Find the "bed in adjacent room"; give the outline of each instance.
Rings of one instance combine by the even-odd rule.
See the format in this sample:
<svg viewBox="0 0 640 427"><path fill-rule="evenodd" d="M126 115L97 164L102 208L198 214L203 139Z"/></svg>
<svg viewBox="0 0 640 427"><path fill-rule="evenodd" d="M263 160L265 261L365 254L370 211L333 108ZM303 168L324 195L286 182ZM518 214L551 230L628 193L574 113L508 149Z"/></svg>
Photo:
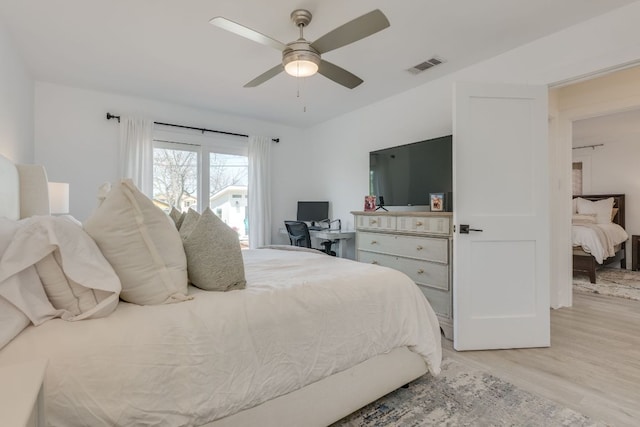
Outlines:
<svg viewBox="0 0 640 427"><path fill-rule="evenodd" d="M626 268L626 258L625 243L629 236L625 230L625 194L606 194L604 195L581 195L573 197L572 236L573 268L574 272L586 272L589 276L591 283L596 283L596 269L600 266L619 262L622 269Z"/></svg>
<svg viewBox="0 0 640 427"><path fill-rule="evenodd" d="M0 350L0 367L32 359L48 359L44 388L48 426L110 425L271 426L295 425L316 426L329 425L375 399L430 371L433 375L439 373L441 357L439 325L436 316L417 286L405 275L393 270L302 250L282 250L275 248L242 251L246 288L224 292L203 290L189 285L184 296L165 304L140 305L120 300L113 305L113 289L88 277L89 287L98 300L94 308L80 315L57 309L33 321L35 309L26 306L31 324L12 323L17 334ZM0 231L13 226L17 237L23 225L14 226L21 215L46 213L46 176L42 169L37 175L26 173L21 179L2 179L0 195L5 203L1 213ZM66 243L59 239L54 242L65 269L75 269L73 279L82 284L80 271L96 259L76 267L72 249L62 249ZM37 215L18 224L44 223L38 227L48 230L73 229L71 218L40 219ZM11 285L0 273L0 303L14 311L30 298L15 304L6 302L16 295L6 291ZM5 159L0 159L0 176L20 177L21 172ZM0 262L7 262L13 247L5 231L0 251ZM29 287L40 286L37 277L29 276ZM31 190L21 192L19 188L28 182Z"/></svg>

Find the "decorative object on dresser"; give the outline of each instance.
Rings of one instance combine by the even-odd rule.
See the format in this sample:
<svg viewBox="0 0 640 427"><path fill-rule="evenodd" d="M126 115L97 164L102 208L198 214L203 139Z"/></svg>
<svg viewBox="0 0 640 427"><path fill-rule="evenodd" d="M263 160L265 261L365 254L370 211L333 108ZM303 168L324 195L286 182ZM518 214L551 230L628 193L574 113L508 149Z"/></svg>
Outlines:
<svg viewBox="0 0 640 427"><path fill-rule="evenodd" d="M573 197L572 237L573 267L573 272L588 272L591 283L596 283L596 269L598 265L607 265L619 261L622 269L626 268L626 242L628 236L625 230L625 194L604 194L602 195L577 195ZM606 235L601 239L586 233L590 231L595 235ZM604 245L599 241L603 240L612 244Z"/></svg>
<svg viewBox="0 0 640 427"><path fill-rule="evenodd" d="M441 329L447 339L453 339L452 282L452 212L414 212L408 211L366 212L354 211L356 231L356 259L361 262L376 264L395 269L407 274L418 286L429 301L439 320Z"/></svg>
<svg viewBox="0 0 640 427"><path fill-rule="evenodd" d="M368 212L377 210L376 209L376 196L371 195L367 195L364 199L364 211Z"/></svg>

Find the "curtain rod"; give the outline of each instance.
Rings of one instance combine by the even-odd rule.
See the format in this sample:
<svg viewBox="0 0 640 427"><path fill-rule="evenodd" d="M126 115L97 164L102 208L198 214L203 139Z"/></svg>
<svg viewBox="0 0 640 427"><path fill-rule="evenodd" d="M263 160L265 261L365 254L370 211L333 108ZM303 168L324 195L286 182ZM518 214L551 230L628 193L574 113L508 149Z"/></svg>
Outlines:
<svg viewBox="0 0 640 427"><path fill-rule="evenodd" d="M158 125L168 126L186 129L195 130L201 131L202 133L207 132L216 133L235 136L246 137L250 135L237 133L201 128L188 126L161 122L153 122ZM120 122L120 116L112 114L107 112L106 116L107 120L116 119ZM279 138L272 138L271 140L276 143L279 143Z"/></svg>
<svg viewBox="0 0 640 427"><path fill-rule="evenodd" d="M592 145L587 145L575 147L572 147L572 149L593 148L591 149L595 150L595 148L600 146L604 146L604 144L594 144Z"/></svg>

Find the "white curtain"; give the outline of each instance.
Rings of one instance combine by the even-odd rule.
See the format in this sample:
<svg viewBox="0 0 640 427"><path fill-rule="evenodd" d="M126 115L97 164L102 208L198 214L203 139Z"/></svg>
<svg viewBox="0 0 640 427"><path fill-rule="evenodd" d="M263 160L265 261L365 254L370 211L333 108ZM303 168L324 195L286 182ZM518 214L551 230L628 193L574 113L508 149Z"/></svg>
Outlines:
<svg viewBox="0 0 640 427"><path fill-rule="evenodd" d="M120 174L121 178L131 178L134 184L146 195L151 198L153 195L153 142L152 138L154 122L151 120L121 116L120 121Z"/></svg>
<svg viewBox="0 0 640 427"><path fill-rule="evenodd" d="M249 160L248 175L249 238L250 248L258 248L271 243L271 205L270 201L271 181L271 170L270 154L272 142L270 138L259 136L250 136L248 155Z"/></svg>

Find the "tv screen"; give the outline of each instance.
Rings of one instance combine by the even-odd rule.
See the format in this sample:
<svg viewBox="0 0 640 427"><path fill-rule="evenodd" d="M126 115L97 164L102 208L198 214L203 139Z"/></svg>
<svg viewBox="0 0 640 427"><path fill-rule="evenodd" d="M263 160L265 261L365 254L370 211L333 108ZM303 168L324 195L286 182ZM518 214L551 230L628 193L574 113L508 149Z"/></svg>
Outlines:
<svg viewBox="0 0 640 427"><path fill-rule="evenodd" d="M385 206L429 206L429 193L445 193L445 210L450 211L450 205L452 190L452 136L450 135L405 145L370 152L370 194L378 197L378 202L383 197Z"/></svg>
<svg viewBox="0 0 640 427"><path fill-rule="evenodd" d="M321 221L329 219L329 201L298 201L297 210L297 220L306 222Z"/></svg>

